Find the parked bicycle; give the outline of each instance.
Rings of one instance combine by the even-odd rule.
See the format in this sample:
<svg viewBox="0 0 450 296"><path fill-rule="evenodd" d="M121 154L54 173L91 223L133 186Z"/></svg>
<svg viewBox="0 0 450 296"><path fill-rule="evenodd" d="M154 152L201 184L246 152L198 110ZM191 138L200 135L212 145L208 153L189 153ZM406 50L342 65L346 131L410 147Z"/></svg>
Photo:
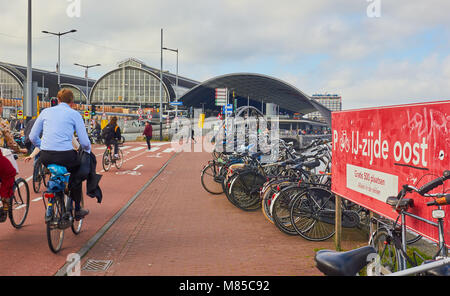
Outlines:
<svg viewBox="0 0 450 296"><path fill-rule="evenodd" d="M318 269L326 275L354 275L367 265L367 275L405 275L425 273L431 275L450 275L448 252L444 234L444 222L445 212L441 207L450 203L450 194L444 193L428 194L428 192L441 185L450 178L450 171L445 171L442 176L431 181L418 189L410 185L404 185L396 197L388 197L386 201L399 215L393 223L380 223L380 220L376 220L379 224L377 229L372 234L368 246L345 252L338 252L327 250L322 250L316 253L315 260ZM423 265L418 265L415 252L413 256L407 254L407 239L406 216L419 220L438 228L438 236L437 251L431 260L425 260ZM432 210L432 217L437 220L436 222L417 216L407 211L414 206L414 199L404 197L413 191L424 197L430 197L435 200L426 203L427 206L437 206L437 209ZM367 258L376 259L373 263Z"/></svg>

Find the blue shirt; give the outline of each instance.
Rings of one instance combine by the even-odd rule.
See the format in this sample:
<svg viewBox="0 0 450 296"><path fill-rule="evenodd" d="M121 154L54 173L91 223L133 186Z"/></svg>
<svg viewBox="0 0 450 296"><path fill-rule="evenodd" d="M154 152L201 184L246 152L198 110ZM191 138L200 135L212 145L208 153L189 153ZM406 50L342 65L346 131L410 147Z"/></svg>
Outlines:
<svg viewBox="0 0 450 296"><path fill-rule="evenodd" d="M60 103L59 105L49 108L44 109L35 122L29 136L31 142L41 150L58 151L66 151L73 150L72 139L75 131L77 134L80 144L84 151L90 153L91 146L81 114L74 110L66 103ZM42 139L38 138L42 130Z"/></svg>

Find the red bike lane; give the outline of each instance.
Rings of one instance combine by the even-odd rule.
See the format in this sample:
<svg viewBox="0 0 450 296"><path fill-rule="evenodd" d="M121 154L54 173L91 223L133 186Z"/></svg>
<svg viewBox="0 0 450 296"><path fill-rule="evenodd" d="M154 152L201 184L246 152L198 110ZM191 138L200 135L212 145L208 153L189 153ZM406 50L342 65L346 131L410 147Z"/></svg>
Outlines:
<svg viewBox="0 0 450 296"><path fill-rule="evenodd" d="M74 235L69 227L65 232L62 250L56 254L52 253L47 245L46 227L44 220L44 206L42 198L43 185L39 193L34 193L32 183L32 162L26 164L21 158L18 162L20 173L18 177L28 180L30 192L30 208L26 221L21 229L14 229L8 220L0 225L0 260L2 268L0 268L0 276L11 276L15 275L32 276L43 276L54 275L66 262L68 255L79 251L97 232L106 223L126 204L167 161L174 153L170 148L170 143L154 143L151 151L147 151L146 144L141 142L126 142L123 147L124 157L124 162L120 171L113 166L107 173L102 170L101 157L105 148L100 145L93 145L93 151L97 159L96 171L103 176L100 183L103 195L102 203L97 203L97 199L84 196L85 206L91 213L86 217L80 235ZM85 183L82 189L85 193Z"/></svg>

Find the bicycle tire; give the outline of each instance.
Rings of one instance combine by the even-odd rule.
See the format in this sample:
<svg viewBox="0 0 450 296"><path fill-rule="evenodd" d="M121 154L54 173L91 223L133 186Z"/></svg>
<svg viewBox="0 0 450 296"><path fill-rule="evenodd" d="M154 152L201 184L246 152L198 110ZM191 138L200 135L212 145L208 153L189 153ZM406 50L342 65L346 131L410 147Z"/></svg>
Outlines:
<svg viewBox="0 0 450 296"><path fill-rule="evenodd" d="M215 179L217 178L217 174L218 172L217 167L214 163L210 163L203 168L201 174L201 183L204 189L209 193L214 195L218 195L224 193L223 189L220 183L218 183Z"/></svg>
<svg viewBox="0 0 450 296"><path fill-rule="evenodd" d="M275 226L281 231L286 234L294 236L294 235L298 235L297 231L293 227L291 220L290 206L294 197L299 193L298 191L302 192L305 189L296 185L294 186L289 186L282 189L273 197L270 208L270 213L273 219Z"/></svg>
<svg viewBox="0 0 450 296"><path fill-rule="evenodd" d="M32 182L33 184L33 190L35 193L39 193L42 179L41 170L41 165L42 165L39 159L34 163L33 170Z"/></svg>
<svg viewBox="0 0 450 296"><path fill-rule="evenodd" d="M305 239L311 241L323 241L332 237L335 233L335 198L332 192L320 186L316 186L312 187L304 188L303 192L296 196L292 202L290 210L291 216L291 222L293 227L298 234Z"/></svg>
<svg viewBox="0 0 450 296"><path fill-rule="evenodd" d="M383 228L378 228L372 235L371 242L371 246L374 247L380 257L380 264L386 269L390 272L394 272L398 271L399 253L394 244L392 238L387 229Z"/></svg>
<svg viewBox="0 0 450 296"><path fill-rule="evenodd" d="M78 235L81 231L83 224L83 219L76 220L75 217L75 209L72 205L68 204L67 203L67 202L71 201L71 199L67 197L66 202L66 209L69 206L71 210L71 214L73 219L72 222L71 226L72 232L76 235ZM84 200L82 197L81 204L82 209L84 206Z"/></svg>
<svg viewBox="0 0 450 296"><path fill-rule="evenodd" d="M17 229L21 228L25 221L27 217L29 211L30 199L30 194L28 185L26 181L22 178L18 178L14 183L13 192L13 196L9 200L9 207L8 212L10 221L13 227L17 228Z"/></svg>
<svg viewBox="0 0 450 296"><path fill-rule="evenodd" d="M64 229L59 227L59 223L62 219L62 216L64 212L64 205L60 197L55 196L53 203L53 210L52 217L50 221L46 223L46 228L48 245L50 249L53 253L57 253L61 250L64 238Z"/></svg>
<svg viewBox="0 0 450 296"><path fill-rule="evenodd" d="M260 200L261 202L260 192L261 188L266 181L265 177L257 172L252 170L239 173L230 186L230 195L232 199L236 201L236 206L241 209L245 211L253 211L259 209L261 205Z"/></svg>
<svg viewBox="0 0 450 296"><path fill-rule="evenodd" d="M105 172L106 172L111 168L112 160L111 154L109 149L106 149L104 153L103 152L102 161L102 166Z"/></svg>
<svg viewBox="0 0 450 296"><path fill-rule="evenodd" d="M122 150L119 150L118 152L119 158L117 159L115 159L114 164L117 169L120 169L122 167L123 163L123 154Z"/></svg>

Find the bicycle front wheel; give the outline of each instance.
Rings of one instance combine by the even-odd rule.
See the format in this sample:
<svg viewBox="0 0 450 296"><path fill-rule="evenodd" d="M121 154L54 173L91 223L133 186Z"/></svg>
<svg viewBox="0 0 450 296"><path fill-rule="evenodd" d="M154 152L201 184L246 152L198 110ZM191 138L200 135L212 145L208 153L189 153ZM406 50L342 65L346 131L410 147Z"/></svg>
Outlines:
<svg viewBox="0 0 450 296"><path fill-rule="evenodd" d="M389 273L398 271L398 252L394 245L393 238L386 229L381 228L374 233L372 237L372 245L375 249L380 257L380 262L382 269Z"/></svg>
<svg viewBox="0 0 450 296"><path fill-rule="evenodd" d="M60 227L60 223L63 219L64 207L65 206L60 198L55 197L52 206L53 210L51 219L47 223L47 239L50 250L54 253L58 253L61 249L64 237L64 228Z"/></svg>
<svg viewBox="0 0 450 296"><path fill-rule="evenodd" d="M311 241L323 241L332 237L335 232L335 198L332 192L324 188L318 187L311 187L304 190L302 193L295 197L290 209L291 216L291 220L293 227L298 234L304 238Z"/></svg>
<svg viewBox="0 0 450 296"><path fill-rule="evenodd" d="M111 154L109 150L107 148L104 153L102 159L102 165L105 172L109 170L111 168L112 160Z"/></svg>
<svg viewBox="0 0 450 296"><path fill-rule="evenodd" d="M217 165L214 163L210 163L202 170L201 175L201 183L204 189L208 192L212 194L217 195L223 193L224 191L222 187L221 183L218 182L219 169Z"/></svg>
<svg viewBox="0 0 450 296"><path fill-rule="evenodd" d="M42 182L42 177L41 173L42 169L41 168L42 164L40 160L39 159L35 162L33 170L32 183L33 181L33 189L35 193L38 193L40 189L40 186Z"/></svg>
<svg viewBox="0 0 450 296"><path fill-rule="evenodd" d="M26 219L29 210L30 200L30 194L28 185L26 181L22 178L18 178L14 183L13 192L13 196L9 200L9 207L8 211L10 221L13 227L17 228L21 228Z"/></svg>

